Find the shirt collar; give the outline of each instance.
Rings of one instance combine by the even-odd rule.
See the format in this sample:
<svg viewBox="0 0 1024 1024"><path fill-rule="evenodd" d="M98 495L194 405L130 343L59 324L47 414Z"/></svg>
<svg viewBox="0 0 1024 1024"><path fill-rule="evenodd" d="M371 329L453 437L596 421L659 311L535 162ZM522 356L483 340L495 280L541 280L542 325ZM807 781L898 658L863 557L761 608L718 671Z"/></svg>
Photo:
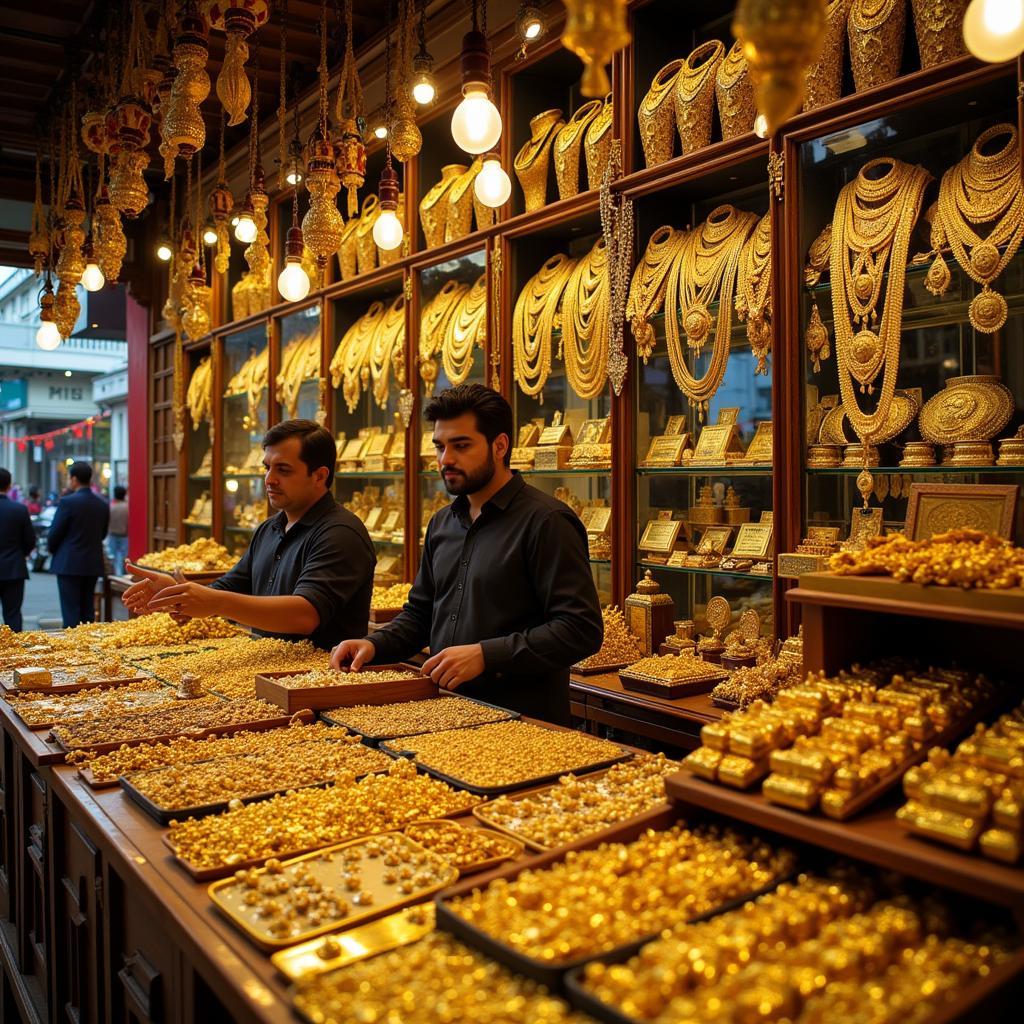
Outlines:
<svg viewBox="0 0 1024 1024"><path fill-rule="evenodd" d="M314 524L326 515L337 505L332 493L328 491L313 505L307 511L294 525L292 529L298 526L310 526ZM273 518L274 530L282 534L286 533L287 518L285 512L281 511Z"/></svg>
<svg viewBox="0 0 1024 1024"><path fill-rule="evenodd" d="M506 510L513 499L525 486L525 481L518 470L512 470L513 478L497 492L486 502L481 511L485 511L492 506L501 511ZM463 494L457 496L453 501L451 507L453 512L461 519L468 520L469 514L469 497Z"/></svg>

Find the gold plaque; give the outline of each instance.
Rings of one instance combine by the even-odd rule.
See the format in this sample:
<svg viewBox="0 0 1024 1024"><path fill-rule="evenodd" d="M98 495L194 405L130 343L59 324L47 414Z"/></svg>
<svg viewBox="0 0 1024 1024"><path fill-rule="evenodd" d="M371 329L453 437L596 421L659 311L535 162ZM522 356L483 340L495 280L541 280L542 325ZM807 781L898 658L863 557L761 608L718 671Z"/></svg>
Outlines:
<svg viewBox="0 0 1024 1024"><path fill-rule="evenodd" d="M571 431L568 425L562 424L545 427L541 433L537 445L542 446L567 445L571 446L573 442Z"/></svg>
<svg viewBox="0 0 1024 1024"><path fill-rule="evenodd" d="M686 418L682 415L674 415L669 417L664 432L665 436L672 436L681 434L685 432Z"/></svg>
<svg viewBox="0 0 1024 1024"><path fill-rule="evenodd" d="M388 555L378 558L375 570L375 575L389 575L394 573L398 566L398 556L392 555Z"/></svg>
<svg viewBox="0 0 1024 1024"><path fill-rule="evenodd" d="M568 467L573 448L565 445L550 445L548 446L540 446L534 449L534 469L539 470L562 470Z"/></svg>
<svg viewBox="0 0 1024 1024"><path fill-rule="evenodd" d="M773 541L773 528L772 524L752 523L745 523L740 526L731 555L737 558L763 559L771 557Z"/></svg>
<svg viewBox="0 0 1024 1024"><path fill-rule="evenodd" d="M737 428L734 424L706 425L699 435L692 462L713 462L724 463L729 453L738 453L742 451Z"/></svg>
<svg viewBox="0 0 1024 1024"><path fill-rule="evenodd" d="M511 451L510 462L511 468L516 469L530 469L534 467L536 448L532 447L527 447L523 448L517 447Z"/></svg>
<svg viewBox="0 0 1024 1024"><path fill-rule="evenodd" d="M399 526L400 516L400 510L394 509L388 513L380 527L381 532L390 534Z"/></svg>
<svg viewBox="0 0 1024 1024"><path fill-rule="evenodd" d="M375 433L369 437L364 455L365 458L382 456L387 453L394 438L394 434Z"/></svg>
<svg viewBox="0 0 1024 1024"><path fill-rule="evenodd" d="M609 507L592 507L583 511L592 513L587 524L587 530L588 534L596 534L598 535L607 533L610 529L612 509Z"/></svg>
<svg viewBox="0 0 1024 1024"><path fill-rule="evenodd" d="M586 420L577 439L577 444L604 444L610 442L611 425L610 418Z"/></svg>
<svg viewBox="0 0 1024 1024"><path fill-rule="evenodd" d="M421 449L420 454L423 459L436 460L436 451L434 445L432 432L424 435L421 439Z"/></svg>
<svg viewBox="0 0 1024 1024"><path fill-rule="evenodd" d="M882 507L874 507L867 509L856 506L852 509L850 534L845 546L854 547L862 546L867 538L881 535L883 526L882 517Z"/></svg>
<svg viewBox="0 0 1024 1024"><path fill-rule="evenodd" d="M817 545L823 545L834 544L839 541L840 529L835 527L808 526L807 531L807 539L809 543Z"/></svg>
<svg viewBox="0 0 1024 1024"><path fill-rule="evenodd" d="M540 435L540 428L533 422L522 425L519 429L517 439L516 447L521 448L528 448L536 445Z"/></svg>
<svg viewBox="0 0 1024 1024"><path fill-rule="evenodd" d="M773 523L773 510L766 510L761 512L759 519L759 522L763 524L769 524Z"/></svg>
<svg viewBox="0 0 1024 1024"><path fill-rule="evenodd" d="M746 451L745 460L749 462L771 464L772 460L773 436L772 421L763 421L758 423L753 437Z"/></svg>
<svg viewBox="0 0 1024 1024"><path fill-rule="evenodd" d="M704 530L695 552L702 555L713 554L724 554L733 530L732 526L711 526Z"/></svg>
<svg viewBox="0 0 1024 1024"><path fill-rule="evenodd" d="M682 524L680 520L672 520L656 519L648 523L640 540L639 547L640 551L649 551L662 554L668 554L674 549Z"/></svg>
<svg viewBox="0 0 1024 1024"><path fill-rule="evenodd" d="M738 422L740 411L739 407L724 407L719 409L717 418L716 425L736 425Z"/></svg>
<svg viewBox="0 0 1024 1024"><path fill-rule="evenodd" d="M367 439L362 437L358 437L350 440L346 444L341 457L341 462L357 462L361 459Z"/></svg>
<svg viewBox="0 0 1024 1024"><path fill-rule="evenodd" d="M668 559L666 565L670 567L675 567L679 568L684 567L687 554L685 550L680 549L672 552Z"/></svg>
<svg viewBox="0 0 1024 1024"><path fill-rule="evenodd" d="M817 555L798 553L786 553L778 555L777 566L777 573L781 578L797 579L805 573L827 571L829 564L829 557Z"/></svg>
<svg viewBox="0 0 1024 1024"><path fill-rule="evenodd" d="M646 455L642 464L649 467L666 466L675 466L681 464L683 452L687 446L689 439L689 434L659 436L652 438Z"/></svg>
<svg viewBox="0 0 1024 1024"><path fill-rule="evenodd" d="M1019 485L1001 485L913 483L910 488L905 534L910 540L922 540L954 528L974 529L1008 538L1012 537L1019 492Z"/></svg>
<svg viewBox="0 0 1024 1024"><path fill-rule="evenodd" d="M383 514L383 507L377 506L370 510L365 519L364 524L368 532L374 531L380 521Z"/></svg>

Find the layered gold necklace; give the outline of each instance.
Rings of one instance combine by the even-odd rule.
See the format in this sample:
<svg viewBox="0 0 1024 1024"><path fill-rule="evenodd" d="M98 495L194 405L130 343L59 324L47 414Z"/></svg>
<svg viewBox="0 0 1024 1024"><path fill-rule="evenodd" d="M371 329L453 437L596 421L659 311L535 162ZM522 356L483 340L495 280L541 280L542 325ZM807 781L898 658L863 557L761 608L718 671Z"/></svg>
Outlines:
<svg viewBox="0 0 1024 1024"><path fill-rule="evenodd" d="M707 220L687 236L672 263L668 277L665 300L666 339L673 376L680 389L695 406L702 423L710 400L721 384L728 360L735 284L739 259L743 244L757 222L757 215L741 211L729 205L724 205L712 211ZM686 336L687 348L698 356L714 328L713 348L708 369L699 379L688 370L680 337L680 325ZM708 308L717 300L719 304L716 322Z"/></svg>
<svg viewBox="0 0 1024 1024"><path fill-rule="evenodd" d="M382 302L374 301L366 312L344 335L330 366L335 388L341 382L343 395L349 412L354 412L358 405L361 392L369 386L369 357L376 330L386 310Z"/></svg>
<svg viewBox="0 0 1024 1024"><path fill-rule="evenodd" d="M483 347L486 338L487 306L486 274L480 276L473 286L463 293L447 323L441 348L442 364L451 385L462 384L472 371L474 346Z"/></svg>
<svg viewBox="0 0 1024 1024"><path fill-rule="evenodd" d="M390 371L395 359L396 353L404 346L405 334L405 299L403 294L399 293L381 317L375 330L369 352L369 364L373 396L379 408L386 408L389 385Z"/></svg>
<svg viewBox="0 0 1024 1024"><path fill-rule="evenodd" d="M419 342L420 376L426 383L431 384L437 379L437 368L435 357L440 350L444 340L445 330L459 300L468 291L469 286L449 279L434 298L427 303L421 314Z"/></svg>
<svg viewBox="0 0 1024 1024"><path fill-rule="evenodd" d="M940 185L939 196L931 233L934 260L927 274L926 287L936 296L944 294L950 285L950 274L940 251L947 243L964 272L983 289L970 303L969 320L976 330L987 334L998 330L1007 320L1007 305L1003 296L991 288L991 284L1003 271L1019 248L1024 237L1024 193L1021 186L1021 170L1016 128L1009 124L997 124L982 133L964 158L944 174ZM1007 136L1006 145L990 155L982 152L987 143L1001 136ZM992 225L984 239L975 228L984 225Z"/></svg>
<svg viewBox="0 0 1024 1024"><path fill-rule="evenodd" d="M771 317L772 313L771 292L772 258L770 214L765 214L761 219L741 250L738 272L735 308L741 322L746 322L748 341L757 360L755 374L768 375L767 358L771 348Z"/></svg>
<svg viewBox="0 0 1024 1024"><path fill-rule="evenodd" d="M665 297L668 273L686 236L686 232L664 224L652 234L641 260L635 269L631 282L625 310L625 314L630 323L639 354L646 364L656 345L656 336L649 320L661 310Z"/></svg>
<svg viewBox="0 0 1024 1024"><path fill-rule="evenodd" d="M512 321L513 366L514 378L523 393L531 396L538 395L543 403L543 390L550 374L552 359L552 337L555 327L555 319L565 285L578 261L564 254L557 254L545 262L537 273L529 280L516 299Z"/></svg>
<svg viewBox="0 0 1024 1024"><path fill-rule="evenodd" d="M887 421L897 378L905 275L910 237L920 211L924 190L931 178L924 168L887 157L870 161L840 192L833 220L830 269L840 386L847 417L863 444L868 445ZM862 393L874 393L874 382L881 373L883 379L875 412L866 414L859 407L854 384L858 384ZM877 310L884 282L885 294L880 321ZM889 168L876 177L872 172Z"/></svg>
<svg viewBox="0 0 1024 1024"><path fill-rule="evenodd" d="M684 154L696 151L710 143L717 71L725 56L725 47L719 40L710 40L696 48L685 60L675 81L675 111L676 123Z"/></svg>
<svg viewBox="0 0 1024 1024"><path fill-rule="evenodd" d="M594 99L584 104L574 112L570 118L559 131L554 141L553 150L559 197L563 199L576 195L579 191L579 166L584 137L592 121L601 113L603 100Z"/></svg>
<svg viewBox="0 0 1024 1024"><path fill-rule="evenodd" d="M588 254L579 261L566 284L563 301L561 347L568 381L577 397L587 400L597 397L606 387L609 349L610 313L610 286L606 245L601 237Z"/></svg>

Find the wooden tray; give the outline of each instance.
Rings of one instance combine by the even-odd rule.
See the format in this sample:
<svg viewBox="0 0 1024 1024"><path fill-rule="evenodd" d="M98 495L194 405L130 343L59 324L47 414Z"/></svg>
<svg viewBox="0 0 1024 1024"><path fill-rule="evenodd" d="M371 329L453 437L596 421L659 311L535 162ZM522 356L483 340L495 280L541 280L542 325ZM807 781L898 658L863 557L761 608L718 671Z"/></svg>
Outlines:
<svg viewBox="0 0 1024 1024"><path fill-rule="evenodd" d="M97 782L90 767L76 769L78 774L92 790L99 790L113 788L119 786L119 777L107 781Z"/></svg>
<svg viewBox="0 0 1024 1024"><path fill-rule="evenodd" d="M361 704L385 704L438 695L438 686L427 677L420 675L412 679L361 684L345 684L299 688L286 688L277 681L283 678L303 674L304 670L296 670L260 673L255 676L255 695L282 708L290 713L303 709L318 711ZM368 665L361 671L368 672L392 670L411 671L405 665Z"/></svg>
<svg viewBox="0 0 1024 1024"><path fill-rule="evenodd" d="M453 825L458 828L488 833L504 841L509 844L509 852L504 854L458 867L460 878L495 868L499 865L523 855L525 851L524 843L506 832L489 828L479 828L443 819L427 819L422 821L410 823L401 830L415 841L422 843L414 834L410 834L410 830L415 830L418 825Z"/></svg>
<svg viewBox="0 0 1024 1024"><path fill-rule="evenodd" d="M448 906L450 900L485 887L498 878L511 880L527 869L545 868L564 859L569 851L593 849L605 843L634 841L650 829L663 832L682 819L679 807L655 809L627 820L612 828L549 853L541 854L490 872L483 876L462 881L447 890L435 899L437 927L451 934L517 973L536 980L556 993L562 990L566 972L592 962L608 962L627 958L659 934L652 933L600 954L590 955L554 964L524 955L454 913ZM726 902L711 911L690 919L690 923L705 920L742 905L749 900L773 889L789 876L781 876L764 887Z"/></svg>
<svg viewBox="0 0 1024 1024"><path fill-rule="evenodd" d="M713 673L709 679L689 682L683 681L666 684L658 681L653 677L623 671L619 671L619 678L625 690L647 694L669 699L701 694L710 692L718 682L725 680L729 675L728 671L711 667L708 673Z"/></svg>
<svg viewBox="0 0 1024 1024"><path fill-rule="evenodd" d="M10 705L15 715L24 728L34 732L43 732L53 729L58 724L51 718L44 722L30 723L24 720L19 712L17 702ZM126 708L124 713L135 711L142 713L150 711L155 711L167 705L162 703L154 703L153 707L148 707L144 704L130 708ZM165 693L171 688L161 680L153 678L155 682L159 682L162 689L143 692ZM152 681L147 678L141 681ZM52 735L47 737L52 740Z"/></svg>
<svg viewBox="0 0 1024 1024"><path fill-rule="evenodd" d="M145 743L165 743L178 738L202 739L212 736L228 736L240 731L265 731L286 726L294 719L308 724L312 722L314 717L311 711L303 711L293 715L282 715L274 718L216 726L197 731L179 732L154 736L140 737L103 744L90 744L68 749L57 737L50 738L55 748L65 753L73 749L91 750L97 753L108 753L123 746L135 746Z"/></svg>
<svg viewBox="0 0 1024 1024"><path fill-rule="evenodd" d="M22 688L13 683L13 670L8 670L0 674L0 692L3 696L28 693L63 694L71 694L87 689L108 689L127 685L134 682L144 681L152 676L135 675L130 677L103 678L89 679L83 682L59 682L44 688ZM52 669L49 671L75 676L81 674L80 670L71 667L59 669ZM83 666L79 668L87 668L90 666Z"/></svg>
<svg viewBox="0 0 1024 1024"><path fill-rule="evenodd" d="M585 667L578 664L570 665L570 673L577 675L584 676L611 673L620 671L622 669L627 668L629 663L616 663L599 666Z"/></svg>
<svg viewBox="0 0 1024 1024"><path fill-rule="evenodd" d="M402 739L425 734L432 730L382 735L372 735L344 721L344 715L335 715L321 712L320 719L329 724L345 728L350 732L361 736L364 743L371 746L377 746L388 740ZM453 697L489 708L502 713L490 722L477 722L461 726L454 726L450 728L470 728L499 721L521 719L520 713L484 701L455 694ZM427 699L453 699L436 691L427 697L413 698L414 700Z"/></svg>
<svg viewBox="0 0 1024 1024"><path fill-rule="evenodd" d="M375 609L371 609L369 615L369 622L376 624L384 624L390 622L400 614L403 608Z"/></svg>
<svg viewBox="0 0 1024 1024"><path fill-rule="evenodd" d="M723 698L712 696L710 699L713 706L732 711L740 710L741 706L739 702L733 701Z"/></svg>

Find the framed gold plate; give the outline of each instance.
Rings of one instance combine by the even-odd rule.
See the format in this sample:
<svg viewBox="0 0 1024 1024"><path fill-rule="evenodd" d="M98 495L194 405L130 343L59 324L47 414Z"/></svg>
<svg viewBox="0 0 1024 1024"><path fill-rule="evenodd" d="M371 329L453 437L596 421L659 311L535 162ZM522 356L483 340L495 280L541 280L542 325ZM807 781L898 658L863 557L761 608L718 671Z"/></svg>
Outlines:
<svg viewBox="0 0 1024 1024"><path fill-rule="evenodd" d="M706 425L699 435L693 458L693 462L724 462L728 453L742 450L739 443L737 427L733 424Z"/></svg>
<svg viewBox="0 0 1024 1024"><path fill-rule="evenodd" d="M720 555L725 553L726 547L733 531L732 526L711 526L705 529L696 548L696 553L703 555L716 554Z"/></svg>
<svg viewBox="0 0 1024 1024"><path fill-rule="evenodd" d="M585 523L588 534L594 534L601 535L609 532L612 511L611 507L598 506L588 509L584 509L584 512L590 512L591 514Z"/></svg>
<svg viewBox="0 0 1024 1024"><path fill-rule="evenodd" d="M690 436L686 433L681 434L652 437L643 465L652 467L659 466L675 466L681 464L683 452L687 446Z"/></svg>
<svg viewBox="0 0 1024 1024"><path fill-rule="evenodd" d="M649 551L661 554L668 554L674 549L682 524L680 520L657 519L649 522L645 529L638 546L641 551Z"/></svg>
<svg viewBox="0 0 1024 1024"><path fill-rule="evenodd" d="M664 432L665 436L673 436L683 434L685 426L685 416L681 415L673 415L668 418Z"/></svg>
<svg viewBox="0 0 1024 1024"><path fill-rule="evenodd" d="M1016 510L1019 494L1019 485L996 485L913 483L910 489L905 532L910 540L921 540L954 528L970 528L1012 539Z"/></svg>
<svg viewBox="0 0 1024 1024"><path fill-rule="evenodd" d="M731 555L737 558L762 559L771 557L773 541L773 524L753 523L745 523L740 526Z"/></svg>

